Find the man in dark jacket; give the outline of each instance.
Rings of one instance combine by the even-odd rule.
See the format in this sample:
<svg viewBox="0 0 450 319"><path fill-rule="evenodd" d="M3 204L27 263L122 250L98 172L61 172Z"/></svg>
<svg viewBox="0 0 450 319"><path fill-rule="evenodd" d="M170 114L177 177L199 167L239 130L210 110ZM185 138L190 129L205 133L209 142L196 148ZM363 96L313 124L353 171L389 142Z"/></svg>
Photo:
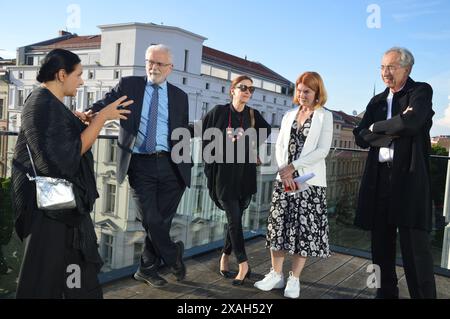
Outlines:
<svg viewBox="0 0 450 319"><path fill-rule="evenodd" d="M384 54L381 67L381 75L388 89L373 98L368 105L364 116L358 127L354 129L356 144L363 148L370 148L361 185L355 223L356 225L372 232L372 253L373 263L381 268L381 276L378 280L377 298L398 298L397 278L395 269L396 249L396 236L398 231L405 273L411 298L436 298L436 290L429 234L432 223L429 165L430 141L430 130L434 113L432 109L432 87L426 83L415 82L409 77L414 63L414 56L405 48L392 48Z"/></svg>
<svg viewBox="0 0 450 319"><path fill-rule="evenodd" d="M183 260L184 245L181 241L173 242L170 236L171 224L186 187L190 187L192 162L178 161L176 151L173 157L172 152L180 140L172 139L172 134L179 129L189 132L188 121L188 97L185 92L168 82L167 78L173 69L172 55L168 47L161 45L152 45L146 51L146 65L147 77L134 76L122 78L117 86L102 100L95 103L91 111L96 113L118 97L125 95L135 101L129 108L132 112L127 121L122 121L118 141L117 181L121 184L127 175L143 226L147 234L139 268L134 275L135 279L156 287L164 286L168 282L157 273L162 260L179 281L185 278L186 270Z"/></svg>

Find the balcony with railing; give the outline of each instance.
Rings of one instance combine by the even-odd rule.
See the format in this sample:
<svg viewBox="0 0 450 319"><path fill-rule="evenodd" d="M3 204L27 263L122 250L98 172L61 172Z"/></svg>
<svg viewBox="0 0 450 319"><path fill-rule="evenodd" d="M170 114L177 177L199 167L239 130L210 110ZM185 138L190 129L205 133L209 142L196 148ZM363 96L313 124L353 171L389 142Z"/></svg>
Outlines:
<svg viewBox="0 0 450 319"><path fill-rule="evenodd" d="M172 224L171 236L174 241L182 240L185 244L185 255L188 272L186 280L179 282L172 281L167 268L160 271L171 283L163 289L152 288L131 279L131 275L135 272L144 241L144 232L137 218L136 208L127 181L120 185L115 180L115 169L117 141L115 136L101 136L92 148L94 156L97 187L100 197L96 202L92 215L98 239L100 253L105 263L100 276L106 298L258 298L282 298L282 291L263 293L253 287L253 282L261 279L270 268L270 254L265 248L265 235L266 223L271 201L273 184L277 168L266 164L258 168L258 193L253 196L250 206L245 213L243 223L248 250L249 262L255 275L240 288L232 287L230 282L218 276L218 261L226 227L226 215L216 207L209 197L202 163L196 163L192 169L192 185L184 194ZM368 284L370 257L370 233L353 226L357 196L367 154L360 150L333 148L327 159L327 198L332 256L325 260L309 258L300 280L302 285L301 298L372 298L375 292ZM0 131L0 174L1 179L0 211L0 298L14 298L22 257L23 245L14 233L14 213L10 208L9 183L11 161L17 137L15 133ZM450 187L449 156L430 156L431 168L433 203L433 230L431 234L436 279L439 298L450 298L450 229L448 225L450 208ZM397 270L401 297L409 298L400 256L398 248ZM194 139L192 145L193 154L200 150ZM274 145L268 145L269 154L273 152Z"/></svg>

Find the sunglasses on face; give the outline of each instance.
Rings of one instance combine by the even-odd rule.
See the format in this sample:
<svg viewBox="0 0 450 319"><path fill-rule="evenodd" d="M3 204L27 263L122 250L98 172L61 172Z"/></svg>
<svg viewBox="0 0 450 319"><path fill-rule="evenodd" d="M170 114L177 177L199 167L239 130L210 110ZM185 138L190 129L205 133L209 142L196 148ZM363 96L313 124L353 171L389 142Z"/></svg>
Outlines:
<svg viewBox="0 0 450 319"><path fill-rule="evenodd" d="M252 94L253 94L256 88L252 86L249 86L241 84L242 85L237 86L236 88L240 90L242 92L246 92L247 90Z"/></svg>

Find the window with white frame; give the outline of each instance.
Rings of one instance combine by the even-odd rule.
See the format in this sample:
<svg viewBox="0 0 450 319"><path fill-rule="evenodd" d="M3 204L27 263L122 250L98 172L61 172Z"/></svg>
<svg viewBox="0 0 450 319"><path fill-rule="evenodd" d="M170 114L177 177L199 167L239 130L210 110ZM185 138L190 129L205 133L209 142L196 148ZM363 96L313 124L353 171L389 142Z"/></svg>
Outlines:
<svg viewBox="0 0 450 319"><path fill-rule="evenodd" d="M105 209L105 213L110 214L114 214L115 210L116 190L116 185L108 183L106 186L106 194L105 198L106 202Z"/></svg>
<svg viewBox="0 0 450 319"><path fill-rule="evenodd" d="M4 99L0 99L0 119L3 119L4 105Z"/></svg>
<svg viewBox="0 0 450 319"><path fill-rule="evenodd" d="M233 80L238 77L242 75L237 73L231 72L230 73L230 79Z"/></svg>
<svg viewBox="0 0 450 319"><path fill-rule="evenodd" d="M188 71L189 55L189 50L185 50L184 61L184 72L187 72Z"/></svg>
<svg viewBox="0 0 450 319"><path fill-rule="evenodd" d="M268 82L264 81L263 84L263 89L271 91L276 91L276 85L274 83L270 82Z"/></svg>
<svg viewBox="0 0 450 319"><path fill-rule="evenodd" d="M94 101L94 92L87 92L87 106L89 107L93 105Z"/></svg>
<svg viewBox="0 0 450 319"><path fill-rule="evenodd" d="M252 78L253 82L253 86L259 88L263 87L262 86L262 81L258 79Z"/></svg>
<svg viewBox="0 0 450 319"><path fill-rule="evenodd" d="M202 64L201 67L201 74L207 75L211 75L211 67L210 65Z"/></svg>
<svg viewBox="0 0 450 319"><path fill-rule="evenodd" d="M111 235L102 233L101 236L101 256L103 260L105 265L110 266L111 266L113 257L113 253L114 237Z"/></svg>
<svg viewBox="0 0 450 319"><path fill-rule="evenodd" d="M23 106L24 102L24 91L22 90L18 90L18 106Z"/></svg>
<svg viewBox="0 0 450 319"><path fill-rule="evenodd" d="M106 162L111 163L116 163L117 157L117 140L115 139L110 139L108 145L109 143L109 151L106 153L108 154Z"/></svg>
<svg viewBox="0 0 450 319"><path fill-rule="evenodd" d="M116 50L115 65L118 66L120 65L121 49L121 43L116 43Z"/></svg>
<svg viewBox="0 0 450 319"><path fill-rule="evenodd" d="M75 111L76 109L76 97L69 97L68 100L68 106L71 111Z"/></svg>
<svg viewBox="0 0 450 319"><path fill-rule="evenodd" d="M209 104L210 103L204 102L202 104L202 117L208 112Z"/></svg>
<svg viewBox="0 0 450 319"><path fill-rule="evenodd" d="M212 67L211 70L211 76L212 76L227 80L228 78L228 71L226 70L214 67Z"/></svg>
<svg viewBox="0 0 450 319"><path fill-rule="evenodd" d="M280 85L276 85L275 87L275 91L276 93L280 93L281 95L282 91L282 87Z"/></svg>

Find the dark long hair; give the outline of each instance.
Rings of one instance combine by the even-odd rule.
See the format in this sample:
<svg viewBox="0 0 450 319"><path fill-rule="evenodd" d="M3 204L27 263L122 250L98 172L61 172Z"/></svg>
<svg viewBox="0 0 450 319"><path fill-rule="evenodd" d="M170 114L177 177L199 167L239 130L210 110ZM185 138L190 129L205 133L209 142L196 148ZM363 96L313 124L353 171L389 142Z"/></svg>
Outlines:
<svg viewBox="0 0 450 319"><path fill-rule="evenodd" d="M79 56L67 50L61 49L54 49L46 55L42 62L41 67L36 78L38 82L42 83L51 81L55 80L56 75L60 70L64 69L68 75L73 72L78 64L81 63Z"/></svg>

